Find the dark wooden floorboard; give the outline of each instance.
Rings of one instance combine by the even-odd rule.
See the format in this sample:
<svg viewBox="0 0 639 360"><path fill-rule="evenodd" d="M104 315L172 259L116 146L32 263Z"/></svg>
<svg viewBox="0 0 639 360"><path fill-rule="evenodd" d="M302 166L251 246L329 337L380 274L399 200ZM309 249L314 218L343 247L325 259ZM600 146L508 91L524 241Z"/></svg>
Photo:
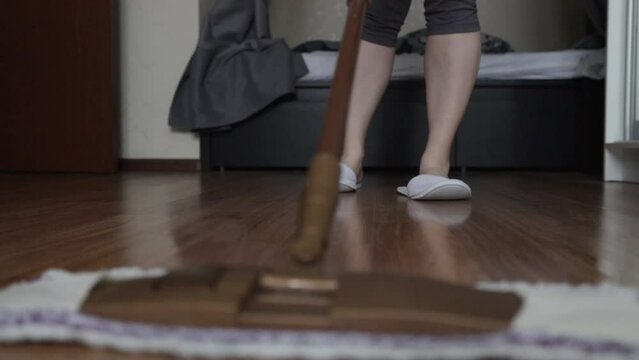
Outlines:
<svg viewBox="0 0 639 360"><path fill-rule="evenodd" d="M393 190L410 178L410 174L373 172L366 175L363 191L341 197L325 261L314 270L335 274L344 271L386 271L418 274L464 283L483 281L543 281L576 283L608 280L639 286L639 185L601 182L585 175L569 173L498 172L471 172L467 180L474 190L474 199L469 202L417 203L398 196ZM303 172L230 172L223 174L195 174L125 173L118 175L60 175L0 174L0 285L36 276L48 268L62 268L77 271L119 266L168 267L219 264L254 265L287 269L295 268L286 251L294 236L298 196L304 180ZM33 349L21 347L4 347L0 351L15 358L27 358ZM109 353L86 352L58 346L61 350L91 358L110 358Z"/></svg>
<svg viewBox="0 0 639 360"><path fill-rule="evenodd" d="M319 269L331 273L346 271L386 271L414 273L468 283L484 280L505 280L591 282L606 279L637 283L639 248L639 185L613 183L606 184L579 174L487 172L471 174L468 180L475 192L472 202L416 203L394 194L394 187L408 179L408 173L369 173L361 193L341 197L326 259ZM114 266L183 266L209 264L247 264L281 268L294 267L286 251L292 240L297 212L297 200L304 178L301 172L233 172L224 174L157 174L127 173L120 175L0 175L0 283L36 276L45 269L54 267L75 270L91 270Z"/></svg>

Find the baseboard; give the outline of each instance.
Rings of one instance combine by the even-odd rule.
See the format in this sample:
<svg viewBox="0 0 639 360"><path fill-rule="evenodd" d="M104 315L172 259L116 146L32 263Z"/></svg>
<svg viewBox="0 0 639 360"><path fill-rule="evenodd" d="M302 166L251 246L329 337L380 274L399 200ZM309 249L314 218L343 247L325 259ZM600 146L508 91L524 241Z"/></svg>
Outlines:
<svg viewBox="0 0 639 360"><path fill-rule="evenodd" d="M200 172L200 161L195 159L120 159L120 171L162 172Z"/></svg>

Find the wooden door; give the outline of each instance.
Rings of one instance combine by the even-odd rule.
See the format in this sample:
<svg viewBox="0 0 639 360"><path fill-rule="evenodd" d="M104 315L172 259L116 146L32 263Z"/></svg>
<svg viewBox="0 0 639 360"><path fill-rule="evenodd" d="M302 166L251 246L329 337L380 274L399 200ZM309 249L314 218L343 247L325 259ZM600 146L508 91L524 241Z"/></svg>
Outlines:
<svg viewBox="0 0 639 360"><path fill-rule="evenodd" d="M0 0L0 171L109 172L117 170L118 150L115 98L114 57L115 32L114 27L115 0Z"/></svg>

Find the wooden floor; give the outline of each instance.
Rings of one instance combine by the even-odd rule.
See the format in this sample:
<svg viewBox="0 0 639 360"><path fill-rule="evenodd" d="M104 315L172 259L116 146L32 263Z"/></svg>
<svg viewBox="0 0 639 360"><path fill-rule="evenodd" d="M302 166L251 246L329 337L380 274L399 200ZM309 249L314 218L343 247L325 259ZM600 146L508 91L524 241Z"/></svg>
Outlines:
<svg viewBox="0 0 639 360"><path fill-rule="evenodd" d="M573 282L596 282L607 280L639 286L639 185L613 183L605 184L589 176L569 173L471 172L466 180L473 187L474 197L470 202L417 203L397 196L393 190L410 178L409 173L368 173L361 193L341 197L328 251L324 263L316 269L333 274L345 271L385 271L420 274L461 283L473 283L487 280ZM107 176L83 175L0 175L0 285L35 276L47 269L93 270L116 266L171 267L218 264L257 265L288 269L296 267L286 252L294 234L298 197L304 178L303 172L231 172L224 174L157 174L129 173ZM0 347L0 357L30 358L46 350L49 356L74 354L89 359L112 358L112 353L90 352L68 347L56 348Z"/></svg>

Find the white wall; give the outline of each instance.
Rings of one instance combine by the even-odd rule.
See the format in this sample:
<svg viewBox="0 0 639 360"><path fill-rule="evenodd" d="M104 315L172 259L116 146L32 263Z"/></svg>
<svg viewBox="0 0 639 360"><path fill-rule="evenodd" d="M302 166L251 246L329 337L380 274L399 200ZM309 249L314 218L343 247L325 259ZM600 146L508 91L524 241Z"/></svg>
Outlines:
<svg viewBox="0 0 639 360"><path fill-rule="evenodd" d="M479 14L484 32L500 36L509 41L517 51L541 51L565 49L572 46L585 35L587 14L581 0L478 0Z"/></svg>
<svg viewBox="0 0 639 360"><path fill-rule="evenodd" d="M509 41L517 51L538 51L562 49L571 46L584 35L586 13L579 0L478 0L479 13L483 31L502 37ZM292 47L309 39L322 39L335 40L339 39L343 28L346 11L345 0L271 0L271 23L274 37L284 37ZM403 29L403 34L424 27L425 23L423 15L423 0L413 0L411 11Z"/></svg>
<svg viewBox="0 0 639 360"><path fill-rule="evenodd" d="M121 122L121 156L126 159L199 159L199 141L193 134L173 132L168 125L168 112L176 86L195 47L199 30L199 0L120 0L120 36L121 56L120 60L121 74L120 82Z"/></svg>

